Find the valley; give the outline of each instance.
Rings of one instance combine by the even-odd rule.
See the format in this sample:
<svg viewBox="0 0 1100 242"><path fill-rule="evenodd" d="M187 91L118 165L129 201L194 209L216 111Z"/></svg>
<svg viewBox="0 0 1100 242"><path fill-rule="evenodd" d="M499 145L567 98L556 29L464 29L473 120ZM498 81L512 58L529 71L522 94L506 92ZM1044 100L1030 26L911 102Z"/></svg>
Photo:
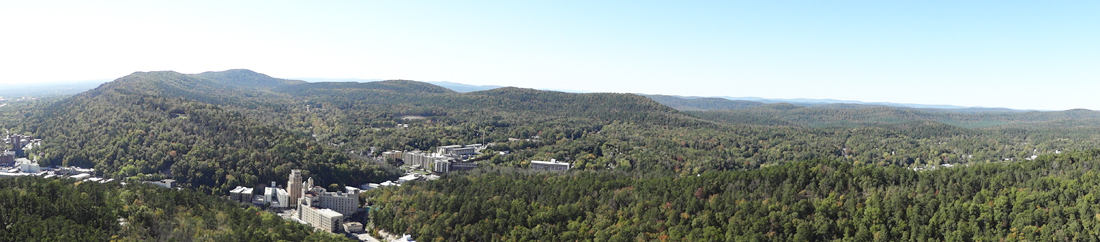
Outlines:
<svg viewBox="0 0 1100 242"><path fill-rule="evenodd" d="M1088 110L1045 111L959 110L848 104L802 105L719 99L609 93L570 93L510 87L458 92L428 83L405 80L366 82L308 82L276 78L244 69L186 75L169 71L134 73L73 96L45 99L0 108L0 127L10 132L31 135L44 141L26 157L43 166L74 166L94 169L95 176L133 183L173 179L181 189L205 196L226 196L239 187L258 187L268 183L289 184L292 169L330 191L400 180L414 167L435 179L404 179L399 186L374 187L359 194L369 233L407 234L421 241L632 240L693 241L715 238L719 240L957 240L963 238L1081 238L1100 235L1092 189L1100 146L1100 112ZM462 153L462 169L434 170L435 163L411 161L408 155L470 145L478 152ZM532 167L564 163L567 171L538 171ZM40 178L17 178L20 184L58 183ZM132 189L109 184L94 188L110 193ZM119 235L120 227L98 226L103 233Z"/></svg>

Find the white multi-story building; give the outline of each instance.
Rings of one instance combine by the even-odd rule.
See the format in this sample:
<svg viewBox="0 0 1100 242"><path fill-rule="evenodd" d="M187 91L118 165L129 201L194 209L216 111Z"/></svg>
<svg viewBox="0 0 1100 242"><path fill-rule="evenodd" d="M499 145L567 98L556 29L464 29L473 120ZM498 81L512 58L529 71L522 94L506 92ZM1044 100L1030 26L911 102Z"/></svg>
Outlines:
<svg viewBox="0 0 1100 242"><path fill-rule="evenodd" d="M351 187L345 187L346 191L330 192L319 186L313 186L313 179L311 178L302 186L311 188L303 193L298 204L299 207L311 207L331 209L345 215L351 215L358 211L359 204L359 189Z"/></svg>
<svg viewBox="0 0 1100 242"><path fill-rule="evenodd" d="M562 171L571 169L571 164L567 162L559 162L553 159L550 161L531 161L530 168L534 170L545 170Z"/></svg>
<svg viewBox="0 0 1100 242"><path fill-rule="evenodd" d="M403 159L403 154L404 152L394 150L396 151L391 151L383 152L381 156L382 160L386 162L391 162L397 159Z"/></svg>
<svg viewBox="0 0 1100 242"><path fill-rule="evenodd" d="M405 164L416 167L420 169L430 170L436 161L442 160L446 160L449 158L436 154L427 153L419 151L412 151L410 152L404 152L402 156L402 160Z"/></svg>
<svg viewBox="0 0 1100 242"><path fill-rule="evenodd" d="M264 201L268 203L270 207L278 209L282 209L288 207L291 203L289 199L289 195L287 191L283 189L276 186L276 182L273 181L271 185L265 189L264 197Z"/></svg>
<svg viewBox="0 0 1100 242"><path fill-rule="evenodd" d="M322 208L318 208L307 206L300 206L297 214L299 219L307 223L316 228L330 232L334 232L338 231L344 217L342 214L330 209Z"/></svg>
<svg viewBox="0 0 1100 242"><path fill-rule="evenodd" d="M454 155L463 156L476 155L478 151L479 151L485 147L480 144L472 144L470 145L457 145L443 146L437 147L437 153L443 155Z"/></svg>
<svg viewBox="0 0 1100 242"><path fill-rule="evenodd" d="M14 158L14 166L19 168L21 172L26 173L38 173L42 171L41 168L37 162L26 158Z"/></svg>
<svg viewBox="0 0 1100 242"><path fill-rule="evenodd" d="M451 162L449 161L442 160L438 160L436 161L435 161L431 170L432 172L441 173L446 173L450 172L451 166Z"/></svg>
<svg viewBox="0 0 1100 242"><path fill-rule="evenodd" d="M322 187L314 185L314 179L310 178L305 182L298 185L304 188L309 188L303 190L299 195L298 199L295 203L298 209L295 215L297 218L317 228L329 231L338 231L342 221L345 216L349 216L357 212L359 208L359 196L360 190L353 187L345 187L345 191L329 192Z"/></svg>
<svg viewBox="0 0 1100 242"><path fill-rule="evenodd" d="M359 194L358 189L350 189L345 192L328 192L320 187L315 187L310 191L318 192L319 196L319 206L325 208L331 209L345 215L350 215L355 213L359 207Z"/></svg>
<svg viewBox="0 0 1100 242"><path fill-rule="evenodd" d="M454 162L449 164L450 166L449 170L452 171L472 170L478 167L478 164L473 162Z"/></svg>
<svg viewBox="0 0 1100 242"><path fill-rule="evenodd" d="M253 198L253 188L238 186L230 191L230 200L243 203L250 203Z"/></svg>

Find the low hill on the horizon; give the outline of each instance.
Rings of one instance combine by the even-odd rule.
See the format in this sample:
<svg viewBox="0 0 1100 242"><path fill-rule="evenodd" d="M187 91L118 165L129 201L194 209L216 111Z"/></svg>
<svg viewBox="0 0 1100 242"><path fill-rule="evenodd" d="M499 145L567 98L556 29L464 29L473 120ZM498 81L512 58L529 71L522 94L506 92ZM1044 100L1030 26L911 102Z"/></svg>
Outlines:
<svg viewBox="0 0 1100 242"><path fill-rule="evenodd" d="M340 187L393 177L395 170L363 159L386 150L429 150L442 145L495 143L478 162L486 166L526 166L530 160L563 160L582 170L616 169L695 173L713 169L741 169L790 160L832 156L837 147L826 142L774 139L766 143L759 142L780 133L806 138L817 136L816 132L795 127L759 129L754 126L732 126L699 119L635 94L593 93L580 94L509 87L461 94L429 83L397 80L367 83L307 83L273 78L246 70L192 74L169 72L138 72L34 111L12 131L30 134L43 139L43 146L33 152L43 165L76 165L96 168L99 174L107 177L143 179L175 178L182 184L219 194L237 185L249 186L274 181L283 183L290 169L305 169L322 183ZM783 153L791 147L799 147L799 152ZM714 149L718 147L741 147L734 150ZM509 151L509 155L499 155L494 151Z"/></svg>
<svg viewBox="0 0 1100 242"><path fill-rule="evenodd" d="M647 97L667 106L684 111L701 111L714 110L737 109L742 109L762 106L766 103L751 101L729 100L728 99L704 97L696 97L690 98L677 96L663 95L653 95L639 94L646 97Z"/></svg>
<svg viewBox="0 0 1100 242"><path fill-rule="evenodd" d="M748 108L765 104L787 103L801 106L846 105L886 106L892 107L920 109L930 111L940 111L964 113L986 113L1048 111L1052 110L1030 110L993 107L974 107L950 105L880 102L868 102L853 100L797 98L789 99L749 97L731 97L727 96L710 97L685 96L669 94L639 94L640 95L659 100L661 103L680 110L695 111ZM40 84L20 84L10 85L10 90L0 91L0 97L11 96L33 96L64 95L73 94L88 90L110 80L92 80L88 81L63 82ZM339 78L314 78L282 79L271 78L283 84L296 84L305 82L316 83L368 83L386 81L381 79ZM505 87L494 85L474 85L444 81L427 81L427 83L457 92L464 93L489 90ZM206 72L196 74L211 79L226 78L237 73L256 73L249 70L239 69L217 72ZM239 82L227 84L234 85L248 85L256 77L241 76L233 78ZM580 90L543 89L547 91L555 91L571 93L596 93Z"/></svg>
<svg viewBox="0 0 1100 242"><path fill-rule="evenodd" d="M56 96L71 95L86 91L94 88L110 80L88 80L86 81L63 82L41 83L7 84L0 88L0 98L7 99L12 99L20 97L37 97Z"/></svg>
<svg viewBox="0 0 1100 242"><path fill-rule="evenodd" d="M530 161L554 159L571 163L574 169L663 172L687 176L713 170L753 169L794 161L814 159L844 159L855 163L920 167L940 164L1021 160L1033 155L1100 147L1096 112L1086 111L969 114L905 108L843 104L803 106L782 103L767 104L706 99L678 104L702 109L733 108L709 111L681 111L661 104L676 97L647 97L634 94L604 93L570 93L510 87L463 93L424 82L397 80L362 83L347 82L311 83L274 78L246 70L191 74L171 72L138 72L26 114L18 125L4 124L14 130L44 139L43 147L33 152L44 165L77 165L96 168L102 175L118 178L152 179L172 177L190 186L219 193L238 185L249 186L274 181L284 183L290 169L304 169L326 186L354 185L393 177L398 172L390 165L373 163L371 156L386 150L430 150L443 145L470 144L492 144L483 156L474 159L482 166L527 167Z"/></svg>
<svg viewBox="0 0 1100 242"><path fill-rule="evenodd" d="M803 106L811 106L835 104L852 104L865 105L884 106L904 108L932 109L965 113L1005 112L1014 112L1041 111L1039 110L1026 110L995 107L975 107L951 105L933 104L898 103L888 102L868 102L852 100L824 99L795 98L793 99L770 98L748 97L732 97L724 96L722 97L715 97L729 100L742 101L752 101L764 103L788 103Z"/></svg>
<svg viewBox="0 0 1100 242"><path fill-rule="evenodd" d="M969 128L980 128L1000 126L1023 126L1044 123L1055 123L1064 124L1072 122L1078 126L1100 126L1100 122L1081 122L1081 120L1100 119L1100 112L1081 109L1058 111L1028 111L1001 109L962 108L958 109L932 108L913 108L866 104L838 103L803 105L788 103L768 103L748 101L729 100L718 98L693 98L659 95L645 95L650 98L665 105L687 112L704 119L730 123L749 123L765 125L786 125L795 124L810 127L855 127L927 121L949 124Z"/></svg>
<svg viewBox="0 0 1100 242"><path fill-rule="evenodd" d="M794 123L809 127L856 127L913 122L922 122L927 121L948 124L968 128L1013 127L1036 125L1049 122L1062 123L1076 120L1077 126L1100 127L1100 122L1080 122L1078 121L1100 119L1100 112L1087 110L1009 112L964 113L934 109L920 109L852 104L834 104L811 106L802 106L788 105L783 108L776 108L777 103L750 108L703 111L688 111L694 115L704 119L730 123L743 123L747 120L771 119L784 121L778 124Z"/></svg>
<svg viewBox="0 0 1100 242"><path fill-rule="evenodd" d="M320 184L337 183L357 184L369 181L379 181L396 175L396 171L349 159L339 151L321 144L306 136L279 127L247 114L284 112L292 102L283 95L265 90L294 83L245 70L187 75L174 72L138 72L53 104L26 120L20 129L45 140L42 147L34 151L42 165L74 165L94 168L103 176L119 178L153 179L170 177L201 190L225 191L238 185L250 186L276 180L285 180L291 169L305 169L308 174L316 174Z"/></svg>

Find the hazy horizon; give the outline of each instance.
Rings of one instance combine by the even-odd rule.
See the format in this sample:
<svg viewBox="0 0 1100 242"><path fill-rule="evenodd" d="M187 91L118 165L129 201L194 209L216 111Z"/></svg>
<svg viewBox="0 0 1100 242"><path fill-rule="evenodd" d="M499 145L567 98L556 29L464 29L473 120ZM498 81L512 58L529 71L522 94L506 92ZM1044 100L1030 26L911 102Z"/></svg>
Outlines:
<svg viewBox="0 0 1100 242"><path fill-rule="evenodd" d="M778 98L754 96L701 96L661 93L634 93L645 95L657 95L676 96L686 98L721 98L729 100L736 100L759 101L753 99L763 99L771 101L792 100L805 99L809 100L826 101L825 103L851 103L873 105L880 103L915 105L928 106L950 106L966 108L1002 108L1027 111L1062 111L1071 109L1054 110L1046 109L1024 109L1008 107L994 106L965 106L947 103L902 103L882 101L866 100L853 100L833 98ZM113 79L99 79L97 80L57 81L52 82L34 83L15 83L10 85L20 87L54 87L68 85L89 85L93 84L97 85L115 80ZM316 78L306 77L288 78L274 77L277 78L310 82L367 82L382 81L387 79L338 78ZM446 83L482 87L505 87L509 85L481 85L462 83L451 81L430 81L412 80L430 83ZM579 93L597 93L597 91L558 89L532 88L541 90L556 91ZM531 88L533 87L513 86L523 88ZM183 73L186 74L197 74L195 73ZM628 93L626 92L616 92L619 93Z"/></svg>
<svg viewBox="0 0 1100 242"><path fill-rule="evenodd" d="M1100 99L1090 91L1100 88L1100 46L1100 18L1093 13L1100 3L978 2L643 2L443 2L332 1L328 2L228 2L64 1L60 2L7 2L0 4L0 18L12 38L0 39L0 64L8 68L0 75L0 84L49 82L57 80L113 79L137 71L172 70L188 73L244 68L278 77L400 79L603 92L654 93L693 96L743 96L854 100L901 103L943 103L952 105L1057 110L1079 108L1100 109Z"/></svg>

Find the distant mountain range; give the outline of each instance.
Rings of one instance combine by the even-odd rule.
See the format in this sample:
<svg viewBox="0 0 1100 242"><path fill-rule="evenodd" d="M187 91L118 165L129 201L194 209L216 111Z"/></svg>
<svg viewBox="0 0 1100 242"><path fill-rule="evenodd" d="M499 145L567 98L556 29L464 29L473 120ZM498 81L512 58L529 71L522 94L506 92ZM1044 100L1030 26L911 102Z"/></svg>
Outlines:
<svg viewBox="0 0 1100 242"><path fill-rule="evenodd" d="M949 111L967 113L1010 112L1045 111L1050 110L1026 110L997 107L975 107L948 105L939 105L881 102L867 102L852 100L824 99L807 99L803 98L791 99L766 98L754 97L731 97L727 96L713 97L705 97L652 94L638 94L649 97L660 96L675 97L683 99L697 99L714 104L719 105L720 100L741 101L749 101L763 104L780 103L788 103L801 106L813 106L831 104L854 104L926 109L941 109ZM451 82L429 82L429 83L450 89L459 92L471 92L489 90L502 87L494 85L473 85ZM333 78L332 78L299 78L309 82L366 82L383 81L380 79ZM724 105L732 107L744 108L759 105L743 102L732 102ZM547 89L553 91L557 91L573 93L588 93L587 91L571 90Z"/></svg>
<svg viewBox="0 0 1100 242"><path fill-rule="evenodd" d="M434 181L418 181L363 192L376 228L417 237L475 241L504 240L584 241L664 238L683 241L764 239L783 240L904 240L914 234L932 240L1003 238L1020 226L1030 239L1063 235L1085 237L1089 234L1054 229L1099 226L1095 221L1071 217L1080 206L1092 206L1088 196L1100 186L1089 186L1100 151L1100 111L1002 112L995 109L931 105L912 107L839 100L731 100L727 97L688 97L618 93L571 93L520 88L394 80L361 82L356 79L330 79L320 82L276 78L245 69L187 74L170 71L137 72L46 104L0 109L0 128L44 139L31 153L40 165L93 167L97 176L138 184L121 187L93 182L13 186L46 180L0 178L0 219L22 226L0 231L0 238L41 238L39 230L58 223L82 225L55 213L24 214L17 207L31 211L93 211L78 218L101 216L95 231L79 226L58 227L77 238L133 234L135 239L162 240L156 234L216 234L215 241L312 240L274 233L295 229L261 224L298 225L254 208L242 211L239 204L193 192L223 196L236 187L288 182L287 174L296 169L328 191L391 180L407 173L396 166L415 166L449 173ZM430 151L443 145L493 144L463 164L476 170L456 172L455 162L420 159L376 159L387 151ZM940 222L951 223L957 206L970 206L1004 215L984 226L981 218L957 221L959 231L995 231L982 234L938 233ZM1018 226L1064 208L1068 225ZM568 163L568 171L539 171L530 165L539 159ZM139 181L173 179L178 190L158 193ZM1037 200L1003 211L1001 204L1013 200ZM914 225L893 230L883 228L909 221ZM882 211L907 211L898 217ZM1048 194L1060 195L1060 199L1040 199ZM254 234L257 225L272 228ZM128 225L117 225L121 215Z"/></svg>
<svg viewBox="0 0 1100 242"><path fill-rule="evenodd" d="M928 109L940 109L953 112L972 113L1007 112L1048 111L1051 110L1027 110L998 107L975 107L948 105L940 105L884 102L868 102L852 100L826 99L808 99L804 98L788 99L752 97L732 97L728 96L708 97L669 95L655 94L638 94L652 98L656 96L672 97L706 103L702 105L717 105L710 108L723 107L718 109L744 108L758 106L752 102L761 104L786 103L802 106L813 106L833 104L851 104ZM111 80L90 80L86 81L62 82L39 84L14 84L0 90L0 97L39 96L76 94L96 87ZM429 83L463 93L489 90L504 87L495 85L473 85L446 81ZM384 81L380 79L339 78L294 78L309 82L358 82L362 83ZM589 93L588 91L549 89L547 90L573 93ZM693 110L707 110L683 106L673 108ZM722 100L733 101L721 105Z"/></svg>
<svg viewBox="0 0 1100 242"><path fill-rule="evenodd" d="M4 85L0 90L0 97L34 97L75 94L89 90L109 81L105 80L93 80L66 82L41 83L21 84L12 84Z"/></svg>
<svg viewBox="0 0 1100 242"><path fill-rule="evenodd" d="M986 113L1009 112L1048 111L1050 110L1028 110L1001 108L956 106L952 105L936 105L880 102L866 102L850 100L824 99L771 99L755 97L705 97L647 94L640 94L654 99L678 109L685 110L710 110L750 108L766 104L785 103L806 107L827 105L833 108L838 108L868 106L881 106L905 108L931 109L963 113ZM847 104L853 104L858 106L851 106Z"/></svg>
<svg viewBox="0 0 1100 242"><path fill-rule="evenodd" d="M754 97L733 97L723 96L722 98L732 100L736 100L753 101L765 103L788 103L797 105L808 106L827 104L851 104L874 105L896 107L921 108L926 109L948 109L961 112L1015 112L1038 111L1048 111L1046 110L1025 110L996 107L975 107L948 105L938 105L920 104L902 103L880 102L867 102L851 100L823 99L806 99L802 98L792 99L773 99Z"/></svg>
<svg viewBox="0 0 1100 242"><path fill-rule="evenodd" d="M502 87L504 86L480 85L473 85L445 81L441 82L426 82L432 84L450 89L462 93L489 90ZM371 82L384 81L381 79L368 79L346 78L298 78L308 82Z"/></svg>

